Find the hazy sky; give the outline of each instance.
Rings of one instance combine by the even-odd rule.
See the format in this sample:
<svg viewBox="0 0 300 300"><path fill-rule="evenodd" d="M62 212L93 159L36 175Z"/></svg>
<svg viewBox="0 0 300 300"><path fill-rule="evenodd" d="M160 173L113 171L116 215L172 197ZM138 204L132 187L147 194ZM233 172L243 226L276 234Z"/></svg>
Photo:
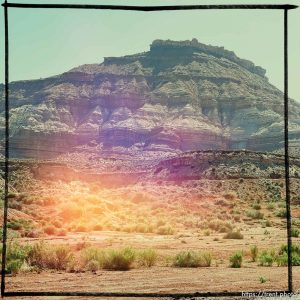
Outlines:
<svg viewBox="0 0 300 300"><path fill-rule="evenodd" d="M57 75L79 65L87 63L101 63L104 56L120 56L149 50L150 43L155 39L164 39L183 40L197 38L200 42L213 45L222 46L229 50L233 50L239 57L248 59L266 69L270 82L282 90L283 86L283 11L269 10L217 10L154 12L149 13L137 12L110 11L59 10L25 9L9 8L10 57L10 80L32 79ZM300 65L300 45L299 31L300 25L300 8L289 11L289 96L300 101L299 75ZM221 0L215 1L157 0L97 1L77 0L53 1L49 0L48 3L87 3L110 4L145 5L199 4L259 3L262 1L227 1ZM264 3L274 4L287 3L300 5L300 1L285 1L271 0ZM16 0L12 2L29 3L44 3L48 1L26 1ZM0 31L2 42L1 53L3 58L3 25ZM3 59L1 59L0 69L3 70ZM3 24L3 14L1 14L0 24Z"/></svg>

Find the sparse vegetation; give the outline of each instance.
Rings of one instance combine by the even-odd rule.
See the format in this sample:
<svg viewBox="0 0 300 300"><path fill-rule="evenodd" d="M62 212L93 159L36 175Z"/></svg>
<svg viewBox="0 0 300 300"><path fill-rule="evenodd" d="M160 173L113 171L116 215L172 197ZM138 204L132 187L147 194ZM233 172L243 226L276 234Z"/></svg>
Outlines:
<svg viewBox="0 0 300 300"><path fill-rule="evenodd" d="M276 216L282 218L286 218L287 216L287 212L285 208L281 208L279 209L275 212L275 214Z"/></svg>
<svg viewBox="0 0 300 300"><path fill-rule="evenodd" d="M209 267L211 266L212 258L211 254L208 252L204 252L186 251L182 251L175 256L173 260L173 265L176 267L190 268L205 267Z"/></svg>
<svg viewBox="0 0 300 300"><path fill-rule="evenodd" d="M28 260L31 266L36 267L40 269L50 269L63 270L67 270L69 266L70 266L74 259L74 255L70 247L66 245L60 245L54 246L40 242L33 245L29 252L28 256Z"/></svg>
<svg viewBox="0 0 300 300"><path fill-rule="evenodd" d="M261 276L259 279L260 283L262 283L262 284L268 281L267 280L265 277Z"/></svg>
<svg viewBox="0 0 300 300"><path fill-rule="evenodd" d="M158 257L158 256L155 250L151 249L147 249L142 251L138 254L138 258L140 265L148 267L151 267L155 265L157 261Z"/></svg>
<svg viewBox="0 0 300 300"><path fill-rule="evenodd" d="M276 257L274 249L269 251L265 250L258 256L259 264L262 266L272 266L275 261Z"/></svg>
<svg viewBox="0 0 300 300"><path fill-rule="evenodd" d="M298 229L294 227L292 227L291 230L291 236L297 238L298 238L300 233Z"/></svg>
<svg viewBox="0 0 300 300"><path fill-rule="evenodd" d="M244 238L243 234L239 231L231 231L227 233L226 233L223 238L226 239L242 239Z"/></svg>
<svg viewBox="0 0 300 300"><path fill-rule="evenodd" d="M136 254L134 250L130 248L124 248L126 249L118 250L107 250L105 253L103 261L103 267L104 269L113 270L126 271L132 268L133 267L133 263L136 257Z"/></svg>
<svg viewBox="0 0 300 300"><path fill-rule="evenodd" d="M256 262L257 261L258 251L258 247L255 245L254 245L250 247L250 254L252 261L252 262Z"/></svg>
<svg viewBox="0 0 300 300"><path fill-rule="evenodd" d="M262 219L264 218L264 214L259 211L260 210L251 209L247 211L246 214L249 218L256 219L254 220Z"/></svg>
<svg viewBox="0 0 300 300"><path fill-rule="evenodd" d="M238 251L234 253L233 254L229 259L230 263L230 267L235 268L241 268L243 259L243 253L240 251Z"/></svg>

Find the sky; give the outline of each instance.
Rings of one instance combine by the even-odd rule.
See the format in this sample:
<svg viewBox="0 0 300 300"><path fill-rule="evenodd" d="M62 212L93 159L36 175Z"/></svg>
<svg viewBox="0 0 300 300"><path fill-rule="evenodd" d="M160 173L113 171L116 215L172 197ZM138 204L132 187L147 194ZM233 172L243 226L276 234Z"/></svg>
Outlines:
<svg viewBox="0 0 300 300"><path fill-rule="evenodd" d="M93 10L50 10L9 8L10 81L43 78L63 73L76 66L88 63L101 63L106 56L121 56L150 50L149 46L154 39L185 40L195 38L202 43L221 46L233 51L241 58L248 59L267 70L266 74L272 84L283 91L283 10L211 10L156 12L97 11ZM300 65L299 55L300 51L300 8L289 11L289 96L300 101L299 75ZM48 3L83 3L137 5L209 4L261 4L261 1L244 1L240 0L230 1L220 0L216 1L208 0L199 1L191 0L126 0L101 0L73 0L55 1L49 0ZM3 26L0 27L1 49L1 58L0 62L1 82L4 81L4 43ZM265 0L266 4L291 4L300 5L300 0L283 1L275 0ZM29 3L46 3L48 1L18 0L10 2ZM3 24L3 12L0 16L0 24Z"/></svg>

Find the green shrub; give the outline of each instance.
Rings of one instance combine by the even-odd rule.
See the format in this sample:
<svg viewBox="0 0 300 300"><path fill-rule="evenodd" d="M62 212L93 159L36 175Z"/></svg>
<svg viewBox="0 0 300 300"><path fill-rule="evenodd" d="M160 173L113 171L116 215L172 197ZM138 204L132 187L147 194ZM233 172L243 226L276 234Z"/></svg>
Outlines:
<svg viewBox="0 0 300 300"><path fill-rule="evenodd" d="M261 209L261 205L258 203L254 203L252 206L252 208L256 210L260 210Z"/></svg>
<svg viewBox="0 0 300 300"><path fill-rule="evenodd" d="M272 266L273 264L276 259L275 253L272 249L271 251L264 250L260 255L258 259L261 266Z"/></svg>
<svg viewBox="0 0 300 300"><path fill-rule="evenodd" d="M231 231L227 233L226 233L223 238L226 239L242 239L244 238L242 233L239 231Z"/></svg>
<svg viewBox="0 0 300 300"><path fill-rule="evenodd" d="M212 257L210 253L209 252L205 252L185 251L181 251L183 252L179 252L174 258L173 261L173 265L177 267L195 268L198 267L210 267L211 265Z"/></svg>
<svg viewBox="0 0 300 300"><path fill-rule="evenodd" d="M235 268L241 268L243 259L243 253L240 251L235 252L232 256L231 255L229 259L230 263L230 267Z"/></svg>
<svg viewBox="0 0 300 300"><path fill-rule="evenodd" d="M141 251L138 256L139 256L139 261L140 265L148 267L154 266L156 262L158 257L156 251L152 249L148 249Z"/></svg>
<svg viewBox="0 0 300 300"><path fill-rule="evenodd" d="M250 255L253 262L256 262L257 260L258 253L258 249L256 245L254 245L250 247Z"/></svg>
<svg viewBox="0 0 300 300"><path fill-rule="evenodd" d="M288 264L288 257L287 253L282 253L284 254L279 255L276 257L276 261L278 266L287 266Z"/></svg>
<svg viewBox="0 0 300 300"><path fill-rule="evenodd" d="M10 260L6 262L6 272L10 274L17 274L21 268L24 262L24 261L17 259L13 260Z"/></svg>
<svg viewBox="0 0 300 300"><path fill-rule="evenodd" d="M300 232L299 231L297 228L293 227L291 229L291 236L293 237L297 237L295 238L299 237Z"/></svg>
<svg viewBox="0 0 300 300"><path fill-rule="evenodd" d="M103 267L104 269L113 270L118 270L123 271L131 269L136 255L134 251L130 248L124 248L126 249L118 250L111 250L105 255L103 263Z"/></svg>
<svg viewBox="0 0 300 300"><path fill-rule="evenodd" d="M268 280L266 278L261 276L259 279L260 280L260 284L261 282L262 284L266 282Z"/></svg>
<svg viewBox="0 0 300 300"><path fill-rule="evenodd" d="M279 254L277 257L277 262L278 266L287 266L288 264L288 249L287 245L282 245L280 251L279 249ZM300 266L300 246L296 244L292 244L291 250L292 264L294 266Z"/></svg>
<svg viewBox="0 0 300 300"><path fill-rule="evenodd" d="M21 268L26 261L28 254L30 250L30 246L23 246L18 243L14 242L12 242L7 244L6 261L6 272L11 274L15 274L18 273ZM1 248L1 253L2 251L2 246Z"/></svg>
<svg viewBox="0 0 300 300"><path fill-rule="evenodd" d="M287 216L287 212L285 208L280 208L282 209L278 209L275 214L275 216L282 218L286 218Z"/></svg>
<svg viewBox="0 0 300 300"><path fill-rule="evenodd" d="M94 247L90 247L82 250L81 254L84 265L86 268L90 261L96 262L95 261L98 263L99 267L102 267L104 262L105 254L103 250Z"/></svg>

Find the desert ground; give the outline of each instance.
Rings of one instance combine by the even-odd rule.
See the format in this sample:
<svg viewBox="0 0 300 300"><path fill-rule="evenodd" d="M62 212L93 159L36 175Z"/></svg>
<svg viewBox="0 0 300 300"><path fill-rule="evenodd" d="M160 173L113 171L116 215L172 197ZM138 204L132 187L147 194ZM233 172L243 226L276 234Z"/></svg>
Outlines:
<svg viewBox="0 0 300 300"><path fill-rule="evenodd" d="M118 178L118 184L82 180L85 170L81 169L76 173L81 179L75 178L69 167L59 167L47 164L22 162L12 168L10 180L8 227L7 292L25 291L102 292L176 293L250 291L287 290L287 260L286 249L287 239L284 179L279 176L256 178L252 176L232 178L221 176L217 179L208 176L196 179L190 178L178 181L160 177L142 177L138 180L127 182ZM297 193L300 183L299 179L292 178L291 186L294 281L295 290L300 289L300 253L299 222L300 210L297 204ZM221 174L225 167L221 164L212 172ZM60 173L60 179L53 180L51 176Z"/></svg>

